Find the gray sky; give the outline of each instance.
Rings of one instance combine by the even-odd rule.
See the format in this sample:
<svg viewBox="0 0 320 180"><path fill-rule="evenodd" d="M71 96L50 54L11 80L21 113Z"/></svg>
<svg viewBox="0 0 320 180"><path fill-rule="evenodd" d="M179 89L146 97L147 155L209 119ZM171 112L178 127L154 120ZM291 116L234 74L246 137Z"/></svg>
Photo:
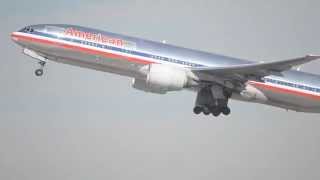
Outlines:
<svg viewBox="0 0 320 180"><path fill-rule="evenodd" d="M172 0L156 1L138 0L96 1L38 1L34 0L24 1L13 0L1 2L0 13L1 26L0 39L1 58L0 73L0 179L13 180L47 180L128 179L186 179L218 179L222 180L237 179L280 179L319 179L320 153L320 115L297 113L260 105L231 101L232 116L218 118L192 115L195 96L192 92L183 92L171 93L164 96L148 94L130 88L130 79L114 75L61 64L49 63L43 78L37 78L32 74L37 66L35 61L21 54L21 49L10 41L9 33L29 24L46 23L61 23L82 25L159 41L165 39L172 44L258 61L278 60L300 56L311 53L320 54L320 43L319 38L320 26L318 21L320 2L316 0L295 1L291 0L276 0L262 1L240 0L176 1ZM302 67L303 70L319 74L320 61Z"/></svg>

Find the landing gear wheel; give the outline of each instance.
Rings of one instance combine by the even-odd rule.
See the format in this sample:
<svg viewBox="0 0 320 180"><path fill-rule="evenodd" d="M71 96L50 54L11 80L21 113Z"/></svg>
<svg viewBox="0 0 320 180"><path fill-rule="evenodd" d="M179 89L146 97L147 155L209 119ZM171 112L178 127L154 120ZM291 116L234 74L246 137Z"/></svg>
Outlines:
<svg viewBox="0 0 320 180"><path fill-rule="evenodd" d="M38 76L42 76L43 74L43 69L38 69L35 71L35 75Z"/></svg>
<svg viewBox="0 0 320 180"><path fill-rule="evenodd" d="M203 112L205 115L209 115L210 114L210 110L208 108L204 108L203 111Z"/></svg>
<svg viewBox="0 0 320 180"><path fill-rule="evenodd" d="M220 111L218 107L214 106L211 106L210 109L211 114L215 116L216 117L220 115Z"/></svg>
<svg viewBox="0 0 320 180"><path fill-rule="evenodd" d="M227 116L228 115L232 112L231 111L229 107L226 107L222 108L222 113Z"/></svg>
<svg viewBox="0 0 320 180"><path fill-rule="evenodd" d="M202 108L198 106L196 106L195 108L194 106L193 112L196 114L200 114L202 112Z"/></svg>
<svg viewBox="0 0 320 180"><path fill-rule="evenodd" d="M217 111L213 111L212 114L213 116L217 117L222 113L220 111L216 110Z"/></svg>
<svg viewBox="0 0 320 180"><path fill-rule="evenodd" d="M39 60L41 61L38 62L40 66L39 69L36 70L35 73L36 76L42 76L43 74L43 68L45 67L46 61Z"/></svg>

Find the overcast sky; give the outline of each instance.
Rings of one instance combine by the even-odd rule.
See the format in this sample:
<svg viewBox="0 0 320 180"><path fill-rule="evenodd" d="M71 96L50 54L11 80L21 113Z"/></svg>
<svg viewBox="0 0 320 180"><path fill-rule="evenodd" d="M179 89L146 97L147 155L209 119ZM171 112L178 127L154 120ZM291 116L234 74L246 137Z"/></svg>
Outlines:
<svg viewBox="0 0 320 180"><path fill-rule="evenodd" d="M119 180L138 179L142 180L159 179L191 179L247 180L320 179L320 154L320 115L298 113L261 105L231 101L232 115L228 117L197 116L192 113L195 97L194 93L185 91L168 94L164 96L148 94L130 88L131 79L110 74L51 62L46 65L44 77L39 78L34 76L34 71L37 67L36 61L21 54L21 49L10 40L10 33L26 25L42 23L58 23L82 25L158 41L165 40L171 44L258 61L268 61L281 60L311 54L320 54L320 30L319 17L320 1L314 0L255 0L234 0L182 1L174 0L152 1L143 0L85 1L70 1L60 0L50 1L30 0L26 1L6 0L0 5L0 20L1 24L0 41L1 58L0 77L0 180L86 180L90 179L99 180L112 179ZM320 61L303 66L302 70L319 74Z"/></svg>

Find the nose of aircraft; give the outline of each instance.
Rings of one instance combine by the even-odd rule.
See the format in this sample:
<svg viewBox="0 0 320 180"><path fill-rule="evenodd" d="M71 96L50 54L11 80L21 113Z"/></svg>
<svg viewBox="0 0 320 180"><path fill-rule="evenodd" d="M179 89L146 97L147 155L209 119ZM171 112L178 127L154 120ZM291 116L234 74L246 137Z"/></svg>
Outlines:
<svg viewBox="0 0 320 180"><path fill-rule="evenodd" d="M34 30L33 26L28 26L26 27L25 27L17 31L15 31L11 33L11 37L12 41L19 44L20 45L25 42L22 42L25 40L25 36L28 34L30 34L34 32Z"/></svg>
<svg viewBox="0 0 320 180"><path fill-rule="evenodd" d="M17 32L13 32L12 31L11 36L12 41L17 42L19 41L17 40L19 40L17 36Z"/></svg>

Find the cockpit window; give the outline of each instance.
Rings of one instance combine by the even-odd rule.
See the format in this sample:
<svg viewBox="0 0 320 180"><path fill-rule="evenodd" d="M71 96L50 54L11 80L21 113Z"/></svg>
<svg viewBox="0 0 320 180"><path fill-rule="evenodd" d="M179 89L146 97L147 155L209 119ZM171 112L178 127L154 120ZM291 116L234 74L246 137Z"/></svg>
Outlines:
<svg viewBox="0 0 320 180"><path fill-rule="evenodd" d="M34 29L31 27L26 27L22 29L21 32L34 32Z"/></svg>

